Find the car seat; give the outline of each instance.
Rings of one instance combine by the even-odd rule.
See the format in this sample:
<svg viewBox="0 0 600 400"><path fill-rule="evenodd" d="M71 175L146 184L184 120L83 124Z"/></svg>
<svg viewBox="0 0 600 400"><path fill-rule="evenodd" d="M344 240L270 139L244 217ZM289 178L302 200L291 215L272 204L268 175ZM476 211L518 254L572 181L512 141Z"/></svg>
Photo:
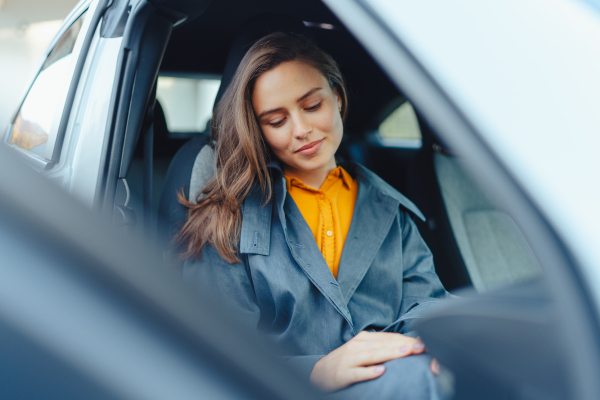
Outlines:
<svg viewBox="0 0 600 400"><path fill-rule="evenodd" d="M175 153L178 143L174 143L170 138L170 133L168 129L164 112L160 103L157 100L154 104L152 118L153 136L152 200L148 204L144 205L144 175L148 173L147 166L144 165L144 141L146 132L141 134L136 144L128 171L125 180L130 192L130 199L128 205L133 211L136 218L135 229L136 233L140 234L148 228L143 220L144 212L144 207L148 207L149 204L155 205L157 202L162 181L166 172L166 167L162 166L167 155Z"/></svg>
<svg viewBox="0 0 600 400"><path fill-rule="evenodd" d="M419 114L418 119L423 138L423 146L416 156L409 173L408 195L427 217L427 222L415 221L434 256L436 271L447 289L452 290L471 285L480 292L527 280L541 274L541 269L526 240L512 218L488 197L462 166L460 158L435 136L430 126Z"/></svg>
<svg viewBox="0 0 600 400"><path fill-rule="evenodd" d="M187 217L187 209L177 201L177 193L182 190L185 197L191 201L195 201L198 194L213 175L215 166L212 146L210 146L210 139L204 135L199 135L189 140L176 154L170 164L165 178L160 200L158 213L159 219L159 231L163 241L170 243L183 225ZM263 14L252 18L242 25L234 39L229 51L220 86L215 102L215 106L226 90L239 64L249 48L259 39L270 33L280 31L298 33L304 33L304 24L300 21L283 15ZM171 245L170 252L175 254L180 250Z"/></svg>
<svg viewBox="0 0 600 400"><path fill-rule="evenodd" d="M541 274L541 269L533 252L514 220L483 192L480 187L465 171L458 157L437 150L434 154L434 166L448 217L459 249L474 287L481 292L528 280Z"/></svg>

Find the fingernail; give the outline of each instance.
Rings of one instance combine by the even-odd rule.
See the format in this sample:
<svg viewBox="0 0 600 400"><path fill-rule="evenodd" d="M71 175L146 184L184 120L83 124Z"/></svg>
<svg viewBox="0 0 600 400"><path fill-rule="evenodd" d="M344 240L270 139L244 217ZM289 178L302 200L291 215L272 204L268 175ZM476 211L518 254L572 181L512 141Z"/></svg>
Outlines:
<svg viewBox="0 0 600 400"><path fill-rule="evenodd" d="M421 350L425 348L424 344L420 342L417 342L412 345L412 346L414 350Z"/></svg>
<svg viewBox="0 0 600 400"><path fill-rule="evenodd" d="M374 372L379 374L380 373L384 372L385 371L385 367L381 365L380 366L376 366L374 369Z"/></svg>
<svg viewBox="0 0 600 400"><path fill-rule="evenodd" d="M408 352L409 348L408 346L403 346L400 348L400 352L403 353L404 353Z"/></svg>

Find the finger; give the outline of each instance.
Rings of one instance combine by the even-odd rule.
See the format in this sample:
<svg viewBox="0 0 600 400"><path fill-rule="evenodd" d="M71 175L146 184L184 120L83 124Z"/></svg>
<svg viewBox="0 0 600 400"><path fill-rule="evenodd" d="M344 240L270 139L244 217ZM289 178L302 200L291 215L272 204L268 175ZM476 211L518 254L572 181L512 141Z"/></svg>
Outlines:
<svg viewBox="0 0 600 400"><path fill-rule="evenodd" d="M385 337L381 340L374 340L358 341L348 342L348 346L350 351L356 352L371 351L381 349L397 349L404 346L408 346L409 347L416 343L416 340L408 337L399 339L397 338L385 338Z"/></svg>
<svg viewBox="0 0 600 400"><path fill-rule="evenodd" d="M411 345L404 345L399 347L387 345L374 348L356 350L354 354L349 358L348 365L352 367L359 366L369 366L386 362L391 360L408 356L412 354L419 354L423 352L424 346L417 342L416 342Z"/></svg>
<svg viewBox="0 0 600 400"><path fill-rule="evenodd" d="M419 342L423 343L422 338L421 340L420 336L416 336L418 337L416 338ZM424 351L427 352L428 350L426 346L424 346Z"/></svg>
<svg viewBox="0 0 600 400"><path fill-rule="evenodd" d="M420 354L426 351L425 345L419 339L415 339L410 337L405 336L400 343L399 349L401 353L406 355L415 354ZM391 348L396 346L396 343L392 343L387 346Z"/></svg>
<svg viewBox="0 0 600 400"><path fill-rule="evenodd" d="M387 346L388 347L394 347L411 346L417 343L423 344L419 338L415 338L397 333L381 332L362 332L350 341L353 341L357 348L374 348ZM421 346L417 345L415 348L420 350Z"/></svg>
<svg viewBox="0 0 600 400"><path fill-rule="evenodd" d="M435 375L439 375L440 369L439 363L435 358L431 360L430 367L430 368L433 374Z"/></svg>
<svg viewBox="0 0 600 400"><path fill-rule="evenodd" d="M424 343L417 338L417 340L413 343L411 347L412 351L412 354L420 354L426 351L426 347L425 347Z"/></svg>
<svg viewBox="0 0 600 400"><path fill-rule="evenodd" d="M419 341L415 341L411 343L410 342L400 347L400 353L404 355L419 354L423 353L425 351L425 347L423 343Z"/></svg>
<svg viewBox="0 0 600 400"><path fill-rule="evenodd" d="M362 367L354 368L349 371L349 378L348 385L359 382L361 382L377 378L382 375L385 371L385 366L381 365L374 365L376 366Z"/></svg>
<svg viewBox="0 0 600 400"><path fill-rule="evenodd" d="M399 333L391 332L380 332L360 331L354 338L354 340L367 341L376 341L376 342L392 340L397 340L395 341L401 340L404 338L412 338L408 336L403 335Z"/></svg>

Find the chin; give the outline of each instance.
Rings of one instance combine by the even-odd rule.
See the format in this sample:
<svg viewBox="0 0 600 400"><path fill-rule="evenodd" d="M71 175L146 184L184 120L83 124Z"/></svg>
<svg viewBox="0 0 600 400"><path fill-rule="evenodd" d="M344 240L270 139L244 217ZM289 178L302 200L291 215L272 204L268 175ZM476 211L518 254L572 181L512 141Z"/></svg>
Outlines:
<svg viewBox="0 0 600 400"><path fill-rule="evenodd" d="M328 163L328 161L320 161L322 160L316 161L307 161L299 163L297 163L295 168L299 169L306 172L310 172L320 170L320 169L325 167Z"/></svg>

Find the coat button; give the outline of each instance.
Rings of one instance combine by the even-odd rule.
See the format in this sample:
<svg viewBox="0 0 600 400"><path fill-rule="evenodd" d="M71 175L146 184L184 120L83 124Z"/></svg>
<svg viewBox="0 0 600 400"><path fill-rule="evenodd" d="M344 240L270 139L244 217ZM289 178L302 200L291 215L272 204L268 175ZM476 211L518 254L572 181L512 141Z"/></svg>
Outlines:
<svg viewBox="0 0 600 400"><path fill-rule="evenodd" d="M332 236L333 232L332 231L328 231L326 232L327 236Z"/></svg>

